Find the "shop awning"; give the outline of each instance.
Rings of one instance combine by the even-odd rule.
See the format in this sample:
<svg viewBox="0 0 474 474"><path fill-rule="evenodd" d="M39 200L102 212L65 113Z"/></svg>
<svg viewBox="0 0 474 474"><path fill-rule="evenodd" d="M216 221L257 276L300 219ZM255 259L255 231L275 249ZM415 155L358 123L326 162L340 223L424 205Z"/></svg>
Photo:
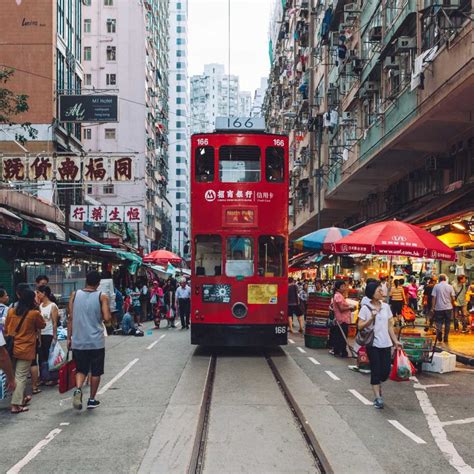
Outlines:
<svg viewBox="0 0 474 474"><path fill-rule="evenodd" d="M38 220L43 223L48 231L49 232L55 235L57 240L64 241L66 240L65 233L58 225L49 221L42 219L38 218L37 220Z"/></svg>
<svg viewBox="0 0 474 474"><path fill-rule="evenodd" d="M8 230L14 232L21 232L22 226L22 219L15 214L11 212L4 208L0 208L0 227L3 227Z"/></svg>

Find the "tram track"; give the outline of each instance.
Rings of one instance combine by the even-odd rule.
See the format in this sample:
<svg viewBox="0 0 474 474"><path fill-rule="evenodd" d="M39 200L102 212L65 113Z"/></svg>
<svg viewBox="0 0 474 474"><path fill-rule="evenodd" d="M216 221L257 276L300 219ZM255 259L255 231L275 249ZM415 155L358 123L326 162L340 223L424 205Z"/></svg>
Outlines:
<svg viewBox="0 0 474 474"><path fill-rule="evenodd" d="M264 359L279 390L291 415L293 422L310 454L317 472L331 474L333 470L330 465L319 444L314 433L305 417L303 412L296 401L273 359L270 351L265 350L258 356ZM211 412L213 405L213 394L216 381L216 375L218 371L218 351L212 351L209 362L200 410L191 459L188 470L188 474L199 474L205 472L206 456L207 444L211 419Z"/></svg>

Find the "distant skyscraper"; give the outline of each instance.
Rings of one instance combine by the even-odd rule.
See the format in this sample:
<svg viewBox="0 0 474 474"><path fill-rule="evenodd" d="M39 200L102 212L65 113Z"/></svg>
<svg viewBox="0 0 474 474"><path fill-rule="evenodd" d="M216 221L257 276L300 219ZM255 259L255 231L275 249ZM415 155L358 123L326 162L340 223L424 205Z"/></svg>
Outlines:
<svg viewBox="0 0 474 474"><path fill-rule="evenodd" d="M169 172L168 199L171 204L173 234L172 235L172 244L173 250L182 255L184 246L189 237L189 176L190 170L189 135L189 100L187 76L187 26L188 0L170 0L170 11L169 22L170 26L169 47L170 60L169 73L169 111L170 115L169 128Z"/></svg>
<svg viewBox="0 0 474 474"><path fill-rule="evenodd" d="M255 90L253 102L251 112L251 116L264 116L262 109L265 95L268 85L268 78L261 78L260 83L260 87Z"/></svg>
<svg viewBox="0 0 474 474"><path fill-rule="evenodd" d="M251 92L247 91L240 91L239 96L239 108L238 115L244 117L249 117L251 112L252 104L252 97Z"/></svg>
<svg viewBox="0 0 474 474"><path fill-rule="evenodd" d="M204 66L204 74L191 77L191 127L192 133L212 132L214 129L216 117L223 116L235 116L239 114L239 80L238 76L230 75L230 87L229 84L229 76L225 73L224 66L220 64L209 64Z"/></svg>

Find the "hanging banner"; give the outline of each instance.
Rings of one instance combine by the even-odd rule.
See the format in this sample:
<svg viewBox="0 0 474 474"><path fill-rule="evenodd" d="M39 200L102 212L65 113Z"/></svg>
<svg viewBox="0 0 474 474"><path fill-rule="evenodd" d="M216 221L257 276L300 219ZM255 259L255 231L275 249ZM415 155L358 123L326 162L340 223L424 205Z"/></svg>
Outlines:
<svg viewBox="0 0 474 474"><path fill-rule="evenodd" d="M70 222L115 223L141 223L143 218L143 207L139 206L104 206L100 205L96 206L88 205L70 205Z"/></svg>
<svg viewBox="0 0 474 474"><path fill-rule="evenodd" d="M27 157L12 157L6 156L0 157L0 180L5 181L32 181L36 182L56 180L66 182L77 182L82 180L88 182L97 182L112 181L125 182L135 180L135 163L132 157L124 156L87 156L82 158L75 156L52 156L38 155Z"/></svg>

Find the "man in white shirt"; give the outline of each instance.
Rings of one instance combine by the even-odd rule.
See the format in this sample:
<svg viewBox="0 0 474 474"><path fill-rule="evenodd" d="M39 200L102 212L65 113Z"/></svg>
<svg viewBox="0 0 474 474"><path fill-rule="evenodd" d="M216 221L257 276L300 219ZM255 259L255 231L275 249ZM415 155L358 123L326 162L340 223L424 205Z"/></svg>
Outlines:
<svg viewBox="0 0 474 474"><path fill-rule="evenodd" d="M432 292L432 311L434 311L434 317L436 324L437 338L440 343L443 340L447 344L454 305L455 303L455 293L453 288L447 281L447 276L444 274L439 274L439 283L434 286ZM442 336L442 329L444 323L444 339Z"/></svg>
<svg viewBox="0 0 474 474"><path fill-rule="evenodd" d="M185 278L181 278L180 285L176 291L176 299L177 309L180 316L181 322L181 329L189 329L190 309L191 311L190 303L191 293L191 289L187 283Z"/></svg>
<svg viewBox="0 0 474 474"><path fill-rule="evenodd" d="M7 380L7 390L12 392L15 390L16 386L15 378L11 362L10 357L6 349L6 343L2 331L0 331L0 369L5 373Z"/></svg>

